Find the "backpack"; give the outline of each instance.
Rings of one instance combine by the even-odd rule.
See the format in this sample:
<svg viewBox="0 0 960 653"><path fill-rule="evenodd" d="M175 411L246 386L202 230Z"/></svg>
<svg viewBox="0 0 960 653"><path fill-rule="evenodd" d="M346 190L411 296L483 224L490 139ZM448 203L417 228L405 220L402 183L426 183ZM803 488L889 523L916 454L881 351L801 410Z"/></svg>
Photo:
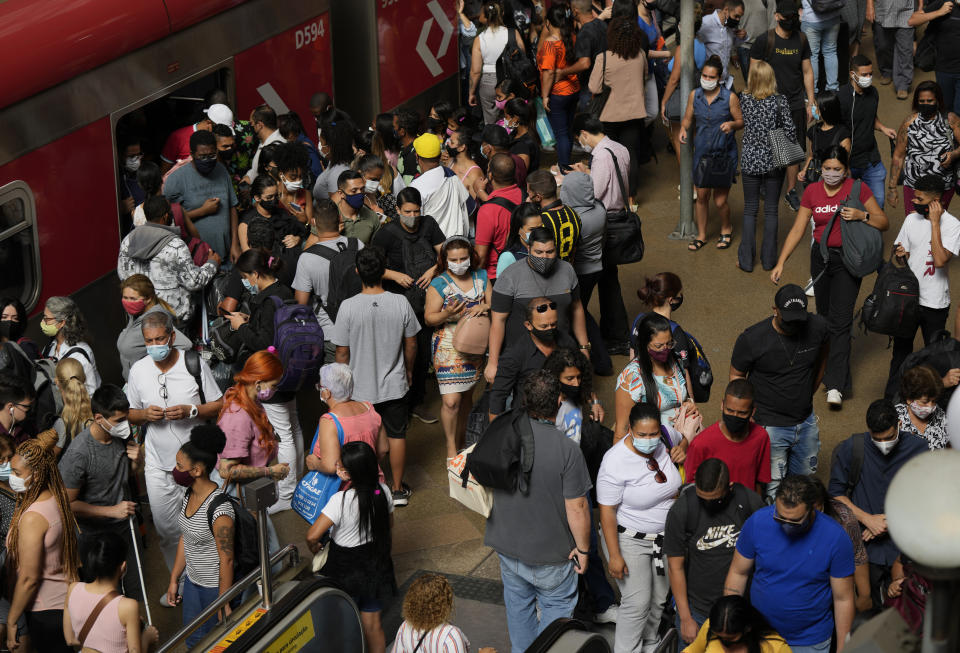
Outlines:
<svg viewBox="0 0 960 653"><path fill-rule="evenodd" d="M509 200L504 197L496 197L487 200L483 205L494 205L505 209L512 214L518 207L518 205Z"/></svg>
<svg viewBox="0 0 960 653"><path fill-rule="evenodd" d="M471 453L468 456L461 477L464 488L467 484L469 477L473 476L477 483L486 488L498 489L513 493L519 491L526 494L529 488L529 480L534 458L534 439L530 418L522 409L516 408L497 417L485 431Z"/></svg>
<svg viewBox="0 0 960 653"><path fill-rule="evenodd" d="M323 304L323 308L331 321L335 322L340 305L343 301L360 293L362 286L359 276L356 271L356 259L359 248L357 239L350 237L345 247L342 243L337 243L337 251L319 243L304 251L324 258L329 262L328 283L328 288L326 300Z"/></svg>
<svg viewBox="0 0 960 653"><path fill-rule="evenodd" d="M196 266L201 266L208 262L209 258L209 254L212 249L209 244L195 237L191 237L187 231L186 226L186 216L181 204L176 202L170 204L171 212L175 225L179 228L182 239L187 246L193 261Z"/></svg>
<svg viewBox="0 0 960 653"><path fill-rule="evenodd" d="M516 29L508 28L507 42L501 54L496 61L496 72L498 84L505 79L511 79L525 86L531 91L537 88L540 76L538 69L523 48L517 44Z"/></svg>
<svg viewBox="0 0 960 653"><path fill-rule="evenodd" d="M399 235L402 254L402 272L408 275L415 281L437 263L437 255L434 249L422 235L418 235L412 238L400 226L396 227L403 233ZM420 288L415 283L403 290L403 294L407 297L416 315L422 316L425 308L426 291Z"/></svg>
<svg viewBox="0 0 960 653"><path fill-rule="evenodd" d="M41 358L33 361L16 342L9 341L0 345L0 363L3 371L19 379L34 389L35 397L31 411L38 432L52 427L62 412L64 403L60 391L55 382L57 361L51 358ZM67 355L77 351L87 355L84 350L76 347L67 351Z"/></svg>
<svg viewBox="0 0 960 653"><path fill-rule="evenodd" d="M314 385L319 380L319 369L324 359L324 334L311 307L293 302L286 302L275 296L270 296L276 307L274 318L274 344L275 352L283 366L284 372L276 387L278 392L295 392L306 386Z"/></svg>
<svg viewBox="0 0 960 653"><path fill-rule="evenodd" d="M915 335L919 321L919 281L909 267L896 265L891 258L880 271L871 294L865 299L860 312L860 322L862 329L893 337L911 338Z"/></svg>
<svg viewBox="0 0 960 653"><path fill-rule="evenodd" d="M681 365L689 374L691 384L690 393L696 403L708 402L710 396L710 392L714 379L711 366L707 358L703 347L693 335L678 327L673 333L676 344L675 350L681 360Z"/></svg>
<svg viewBox="0 0 960 653"><path fill-rule="evenodd" d="M217 509L222 505L229 502L233 506L234 516L234 579L241 579L260 565L258 537L258 526L255 518L237 499L223 491L219 496L215 497L208 508L207 516L209 528L213 534L213 517Z"/></svg>
<svg viewBox="0 0 960 653"><path fill-rule="evenodd" d="M880 231L859 221L840 220L842 241L841 256L844 266L851 275L860 278L866 277L876 271L883 259L883 241ZM862 180L854 180L850 193L828 222L821 236L819 244L820 253L825 264L823 269L811 283L812 287L828 269L826 263L829 259L828 240L834 224L843 208L848 207L860 210L866 209L859 199L862 184Z"/></svg>
<svg viewBox="0 0 960 653"><path fill-rule="evenodd" d="M851 497L856 486L859 482L863 465L866 443L866 439L871 437L869 433L855 434L851 439L851 455L850 466L843 492L846 497ZM835 466L839 450L839 447L834 450L831 465L831 469Z"/></svg>

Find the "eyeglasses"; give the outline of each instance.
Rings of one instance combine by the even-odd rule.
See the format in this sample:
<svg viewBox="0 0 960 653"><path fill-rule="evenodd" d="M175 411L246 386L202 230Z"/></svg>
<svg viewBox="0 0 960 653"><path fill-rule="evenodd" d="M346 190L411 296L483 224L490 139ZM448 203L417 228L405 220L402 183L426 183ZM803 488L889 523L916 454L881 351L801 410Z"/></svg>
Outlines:
<svg viewBox="0 0 960 653"><path fill-rule="evenodd" d="M42 319L42 322L47 324L54 323L58 321L56 317L49 317L45 315L44 315Z"/></svg>
<svg viewBox="0 0 960 653"><path fill-rule="evenodd" d="M32 404L23 404L14 402L13 405L19 408L25 412L29 412L32 406Z"/></svg>
<svg viewBox="0 0 960 653"><path fill-rule="evenodd" d="M657 344L651 343L648 348L658 351L662 351L665 349L671 349L671 350L675 347L676 343L674 340L671 340L666 343L661 343Z"/></svg>
<svg viewBox="0 0 960 653"><path fill-rule="evenodd" d="M658 463L655 458L648 458L646 462L648 470L655 472L655 482L659 484L666 483L666 476L660 468Z"/></svg>
<svg viewBox="0 0 960 653"><path fill-rule="evenodd" d="M159 393L160 397L165 401L169 398L169 394L167 386L167 379L165 373L158 374Z"/></svg>
<svg viewBox="0 0 960 653"><path fill-rule="evenodd" d="M534 310L539 313L543 313L549 310L557 310L557 303L555 302L546 303L540 304L534 307Z"/></svg>
<svg viewBox="0 0 960 653"><path fill-rule="evenodd" d="M773 515L773 519L777 522L783 524L797 526L801 526L805 524L809 516L809 512L805 514L803 518L798 521L795 521L784 518L775 511Z"/></svg>
<svg viewBox="0 0 960 653"><path fill-rule="evenodd" d="M203 161L212 161L217 159L217 153L211 153L213 154L198 155L193 158Z"/></svg>

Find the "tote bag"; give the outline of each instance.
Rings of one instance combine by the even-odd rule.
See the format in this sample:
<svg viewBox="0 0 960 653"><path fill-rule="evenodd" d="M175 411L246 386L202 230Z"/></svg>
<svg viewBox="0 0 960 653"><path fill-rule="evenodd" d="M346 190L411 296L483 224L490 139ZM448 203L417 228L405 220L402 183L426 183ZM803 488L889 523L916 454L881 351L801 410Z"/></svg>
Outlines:
<svg viewBox="0 0 960 653"><path fill-rule="evenodd" d="M541 97L537 97L535 101L536 113L536 130L542 147L551 148L556 146L556 139L552 128L549 122Z"/></svg>
<svg viewBox="0 0 960 653"><path fill-rule="evenodd" d="M784 168L803 161L805 157L805 151L798 143L795 134L787 132L782 123L781 112L778 107L775 128L768 133L769 143L775 168Z"/></svg>
<svg viewBox="0 0 960 653"><path fill-rule="evenodd" d="M291 506L302 518L312 525L320 515L327 502L340 489L341 481L337 475L331 475L316 471L309 471L303 477L297 487L292 498ZM329 413L336 424L339 443L342 448L344 442L344 433L341 423L335 414ZM319 436L319 424L316 433L310 448L311 453L314 449Z"/></svg>
<svg viewBox="0 0 960 653"><path fill-rule="evenodd" d="M464 483L462 477L467 457L474 449L477 444L473 444L448 461L448 477L450 497L472 510L488 518L493 506L493 495L491 490L480 485L472 475L468 476L466 483Z"/></svg>

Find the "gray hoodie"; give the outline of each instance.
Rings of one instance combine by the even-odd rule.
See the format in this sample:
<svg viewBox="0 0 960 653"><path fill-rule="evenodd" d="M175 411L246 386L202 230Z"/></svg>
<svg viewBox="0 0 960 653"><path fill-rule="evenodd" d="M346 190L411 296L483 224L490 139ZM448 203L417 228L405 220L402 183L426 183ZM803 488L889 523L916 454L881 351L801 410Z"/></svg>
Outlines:
<svg viewBox="0 0 960 653"><path fill-rule="evenodd" d="M595 198L593 184L589 175L581 172L572 172L565 176L558 196L563 204L576 211L582 222L580 240L575 253L574 267L577 274L582 275L602 271L602 253L606 222L606 211L603 205Z"/></svg>
<svg viewBox="0 0 960 653"><path fill-rule="evenodd" d="M128 237L127 255L132 258L142 260L150 260L160 253L172 239L181 237L179 230L176 226L162 225L149 222L134 229Z"/></svg>

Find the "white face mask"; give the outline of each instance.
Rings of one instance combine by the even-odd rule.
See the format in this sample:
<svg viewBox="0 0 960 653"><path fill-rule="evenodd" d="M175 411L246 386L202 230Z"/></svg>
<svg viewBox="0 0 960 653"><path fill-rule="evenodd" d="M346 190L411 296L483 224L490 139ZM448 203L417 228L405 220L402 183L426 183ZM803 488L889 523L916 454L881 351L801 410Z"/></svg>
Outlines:
<svg viewBox="0 0 960 653"><path fill-rule="evenodd" d="M581 147L586 153L590 153L593 149L593 147L586 143L581 140L580 139L579 143Z"/></svg>
<svg viewBox="0 0 960 653"><path fill-rule="evenodd" d="M12 473L11 473L8 480L8 483L11 489L18 494L26 492L27 487L26 482L30 477L24 479Z"/></svg>
<svg viewBox="0 0 960 653"><path fill-rule="evenodd" d="M128 172L133 173L137 172L140 166L142 157L138 156L132 157L127 157L125 161L125 168Z"/></svg>
<svg viewBox="0 0 960 653"><path fill-rule="evenodd" d="M288 192L295 192L301 190L303 187L303 180L294 181L290 181L283 179L284 186Z"/></svg>
<svg viewBox="0 0 960 653"><path fill-rule="evenodd" d="M131 436L131 428L128 420L124 419L124 420L115 425L111 425L109 421L105 420L101 426L110 436L125 440Z"/></svg>
<svg viewBox="0 0 960 653"><path fill-rule="evenodd" d="M862 88L866 89L872 85L872 76L862 76L854 75L857 84Z"/></svg>
<svg viewBox="0 0 960 653"><path fill-rule="evenodd" d="M896 437L891 440L881 441L873 440L874 445L878 448L883 455L888 455L893 449L896 445L899 439L899 433Z"/></svg>
<svg viewBox="0 0 960 653"><path fill-rule="evenodd" d="M915 402L911 402L909 406L914 415L921 420L926 420L936 409L937 405L927 406L923 406Z"/></svg>
<svg viewBox="0 0 960 653"><path fill-rule="evenodd" d="M467 261L457 262L456 263L448 262L448 268L452 274L458 275L462 275L469 271L470 267L470 263L468 259Z"/></svg>
<svg viewBox="0 0 960 653"><path fill-rule="evenodd" d="M377 180L366 180L365 185L365 192L370 193L377 193L380 188L380 182Z"/></svg>
<svg viewBox="0 0 960 653"><path fill-rule="evenodd" d="M702 77L701 76L700 84L703 90L707 91L711 91L715 89L718 85L718 80L708 80Z"/></svg>
<svg viewBox="0 0 960 653"><path fill-rule="evenodd" d="M823 169L821 175L824 184L831 186L837 186L841 184L845 178L846 175L844 171L832 170Z"/></svg>

